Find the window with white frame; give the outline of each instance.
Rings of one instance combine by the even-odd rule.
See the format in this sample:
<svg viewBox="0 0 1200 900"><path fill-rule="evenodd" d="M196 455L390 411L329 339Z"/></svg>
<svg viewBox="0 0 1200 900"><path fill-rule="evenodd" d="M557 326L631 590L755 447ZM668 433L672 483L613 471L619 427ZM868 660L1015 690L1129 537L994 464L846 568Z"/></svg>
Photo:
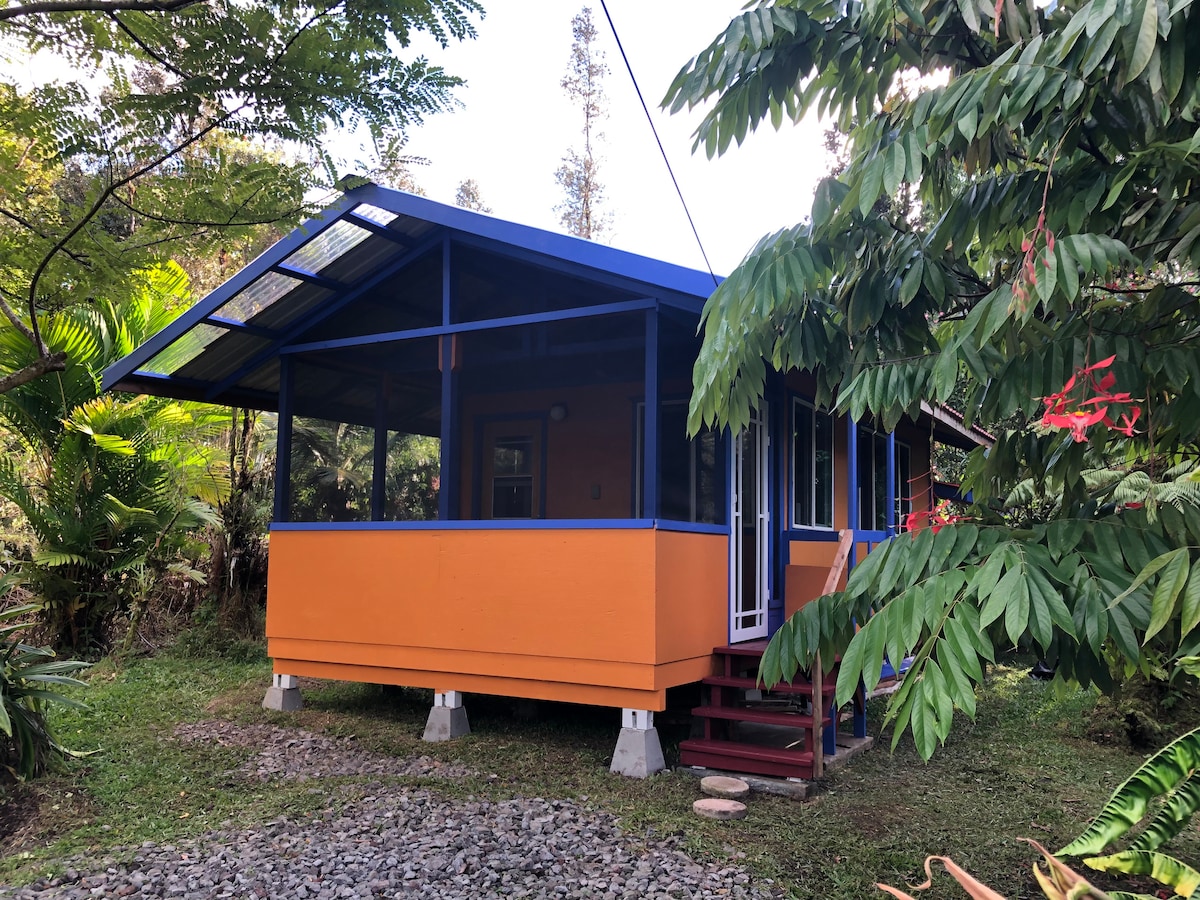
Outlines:
<svg viewBox="0 0 1200 900"><path fill-rule="evenodd" d="M666 519L676 521L710 524L725 524L725 475L726 463L724 445L718 432L706 427L695 437L689 439L687 433L688 403L684 400L666 400L660 404L660 425L658 435L660 464L659 475L659 511L656 515L646 509L643 496L645 403L638 401L635 440L635 516Z"/></svg>
<svg viewBox="0 0 1200 900"><path fill-rule="evenodd" d="M881 531L887 528L887 452L888 434L861 427L858 434L857 464L860 522L862 528ZM903 530L906 516L912 511L911 447L897 441L893 490L895 525L898 530Z"/></svg>
<svg viewBox="0 0 1200 900"><path fill-rule="evenodd" d="M792 467L792 496L793 510L792 523L794 527L832 528L834 524L834 418L796 397L793 402Z"/></svg>

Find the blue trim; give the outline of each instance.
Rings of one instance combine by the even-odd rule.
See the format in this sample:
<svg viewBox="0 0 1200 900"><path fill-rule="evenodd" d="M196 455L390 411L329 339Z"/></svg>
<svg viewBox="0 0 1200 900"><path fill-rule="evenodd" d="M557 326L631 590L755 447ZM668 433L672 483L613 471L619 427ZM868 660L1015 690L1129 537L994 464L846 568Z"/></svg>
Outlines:
<svg viewBox="0 0 1200 900"><path fill-rule="evenodd" d="M729 574L725 610L725 615L727 626L726 643L732 643L734 589L732 568L733 526L732 519L733 499L738 487L734 465L737 437L728 426L722 431L726 438L725 442L726 500L726 521L730 539L730 545L726 553L727 570Z"/></svg>
<svg viewBox="0 0 1200 900"><path fill-rule="evenodd" d="M836 530L820 528L804 527L795 527L784 530L784 537L787 541L828 542L837 542L840 538L840 533Z"/></svg>
<svg viewBox="0 0 1200 900"><path fill-rule="evenodd" d="M857 533L860 527L859 491L858 476L858 425L856 421L847 416L847 421L848 499L847 513L848 527ZM851 544L848 566L851 570L857 563L857 547L856 542Z"/></svg>
<svg viewBox="0 0 1200 900"><path fill-rule="evenodd" d="M233 331L273 340L280 336L280 332L265 328L246 324L240 321L215 315L210 315L204 320L204 324L209 324Z"/></svg>
<svg viewBox="0 0 1200 900"><path fill-rule="evenodd" d="M896 532L896 506L895 485L897 461L896 456L896 443L894 431L887 433L886 455L885 524L887 533L893 536Z"/></svg>
<svg viewBox="0 0 1200 900"><path fill-rule="evenodd" d="M451 519L451 493L447 488L451 479L442 477L442 473L452 473L453 463L454 375L453 371L454 355L454 336L445 334L440 338L441 390L440 407L439 470L438 515L441 520ZM451 299L450 248L448 237L444 235L441 244L441 265L442 325L448 324Z"/></svg>
<svg viewBox="0 0 1200 900"><path fill-rule="evenodd" d="M353 212L344 215L343 219L349 223L393 242L406 248L414 246L414 242L405 238L402 234L386 226Z"/></svg>
<svg viewBox="0 0 1200 900"><path fill-rule="evenodd" d="M294 368L289 360L280 359L280 379L279 410L277 418L277 436L275 490L273 517L276 523L285 522L290 516L292 417L292 399L294 379Z"/></svg>
<svg viewBox="0 0 1200 900"><path fill-rule="evenodd" d="M703 311L706 300L701 298L694 299L689 297L671 294L665 294L659 298L661 305L665 306L691 314L688 318L698 317Z"/></svg>
<svg viewBox="0 0 1200 900"><path fill-rule="evenodd" d="M650 530L658 527L654 519L502 519L498 520L449 520L377 522L273 522L270 527L272 531L361 531L384 530L555 530ZM660 529L675 531L687 529L671 527ZM688 523L671 523L684 525Z"/></svg>
<svg viewBox="0 0 1200 900"><path fill-rule="evenodd" d="M768 406L767 437L769 443L768 464L768 597L766 613L768 637L778 630L785 620L785 582L781 551L783 532L787 526L787 516L779 513L786 505L786 479L783 474L786 469L787 450L784 436L787 432L790 411L786 407L786 392L781 377L775 376L764 385L764 403Z"/></svg>
<svg viewBox="0 0 1200 900"><path fill-rule="evenodd" d="M438 514L440 519L445 520L450 519L450 492L444 489L447 479L443 480L440 473L448 473L452 471L453 411L453 336L446 335L441 338L440 354L441 358L441 384L439 446L439 473Z"/></svg>
<svg viewBox="0 0 1200 900"><path fill-rule="evenodd" d="M337 221L343 213L358 203L344 197L297 228L266 251L248 266L213 291L174 321L123 358L105 369L102 378L102 389L106 390L134 371L183 334L199 324L273 266Z"/></svg>
<svg viewBox="0 0 1200 900"><path fill-rule="evenodd" d="M239 369L211 387L206 396L211 400L272 358L279 355L283 345L333 314L422 257L437 245L437 240L432 239L383 267L374 275L343 295L318 306L289 327L275 343L256 354Z"/></svg>
<svg viewBox="0 0 1200 900"><path fill-rule="evenodd" d="M315 285L328 290L341 291L349 289L351 285L323 276L318 273L303 269L280 262L271 267L271 270L280 274Z"/></svg>
<svg viewBox="0 0 1200 900"><path fill-rule="evenodd" d="M646 311L645 328L645 365L644 376L645 406L643 436L643 496L642 511L644 515L655 517L660 513L659 492L659 472L661 465L659 450L659 435L661 419L661 410L659 393L658 348L658 310L652 309Z"/></svg>
<svg viewBox="0 0 1200 900"><path fill-rule="evenodd" d="M291 354L339 349L402 341L434 336L482 331L493 329L633 312L654 309L656 301L652 298L554 311L435 326L289 345L280 349L279 354Z"/></svg>
<svg viewBox="0 0 1200 900"><path fill-rule="evenodd" d="M718 525L707 523L696 523L662 519L654 519L655 528L665 531L730 536L730 530L728 525Z"/></svg>
<svg viewBox="0 0 1200 900"><path fill-rule="evenodd" d="M856 530L855 535L855 539L856 543L879 544L891 536L887 531L873 530Z"/></svg>

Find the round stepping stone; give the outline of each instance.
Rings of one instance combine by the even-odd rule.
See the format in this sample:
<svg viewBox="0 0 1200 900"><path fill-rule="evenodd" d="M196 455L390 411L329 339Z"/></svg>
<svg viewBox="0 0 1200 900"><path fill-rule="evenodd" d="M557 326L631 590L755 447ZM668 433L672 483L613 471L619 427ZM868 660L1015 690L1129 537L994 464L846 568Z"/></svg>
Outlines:
<svg viewBox="0 0 1200 900"><path fill-rule="evenodd" d="M749 795L750 787L744 780L727 776L708 776L701 779L700 786L703 793L712 797L739 800Z"/></svg>
<svg viewBox="0 0 1200 900"><path fill-rule="evenodd" d="M699 816L712 819L721 820L744 819L747 814L747 808L745 804L734 800L719 798L707 798L698 800L693 803L693 811Z"/></svg>

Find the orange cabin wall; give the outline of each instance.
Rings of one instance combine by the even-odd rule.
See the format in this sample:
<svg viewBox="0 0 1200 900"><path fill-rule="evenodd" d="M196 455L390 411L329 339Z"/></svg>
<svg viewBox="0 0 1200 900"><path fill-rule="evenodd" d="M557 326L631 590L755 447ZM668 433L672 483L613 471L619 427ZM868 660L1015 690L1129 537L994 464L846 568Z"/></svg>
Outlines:
<svg viewBox="0 0 1200 900"><path fill-rule="evenodd" d="M267 637L276 672L657 710L665 708L665 688L694 681L709 673L712 648L726 637L727 545L725 536L617 529L280 530L272 532Z"/></svg>

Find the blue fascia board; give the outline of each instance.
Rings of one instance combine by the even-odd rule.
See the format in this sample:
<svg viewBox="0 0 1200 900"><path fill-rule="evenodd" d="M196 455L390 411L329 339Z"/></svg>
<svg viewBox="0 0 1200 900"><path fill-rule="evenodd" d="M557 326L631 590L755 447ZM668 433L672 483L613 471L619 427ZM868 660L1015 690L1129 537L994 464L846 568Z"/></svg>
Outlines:
<svg viewBox="0 0 1200 900"><path fill-rule="evenodd" d="M403 192L369 184L347 192L347 197L397 214L424 220L463 233L493 240L510 247L520 248L587 268L622 276L633 281L649 284L690 296L707 297L715 290L714 276L709 273L654 259L586 240L508 221Z"/></svg>
<svg viewBox="0 0 1200 900"><path fill-rule="evenodd" d="M106 368L102 376L102 389L107 390L133 372L186 332L202 322L251 283L319 233L329 227L358 202L347 197L342 198L297 228L269 248L243 269L198 302L174 321L125 357Z"/></svg>
<svg viewBox="0 0 1200 900"><path fill-rule="evenodd" d="M387 521L331 522L271 522L270 531L348 531L403 530L421 531L432 530L602 530L655 530L728 536L729 526L658 519L527 519Z"/></svg>
<svg viewBox="0 0 1200 900"><path fill-rule="evenodd" d="M271 522L270 531L359 531L382 530L607 530L646 530L656 528L654 519L524 519L514 520L492 519L488 520L373 521L349 522Z"/></svg>

